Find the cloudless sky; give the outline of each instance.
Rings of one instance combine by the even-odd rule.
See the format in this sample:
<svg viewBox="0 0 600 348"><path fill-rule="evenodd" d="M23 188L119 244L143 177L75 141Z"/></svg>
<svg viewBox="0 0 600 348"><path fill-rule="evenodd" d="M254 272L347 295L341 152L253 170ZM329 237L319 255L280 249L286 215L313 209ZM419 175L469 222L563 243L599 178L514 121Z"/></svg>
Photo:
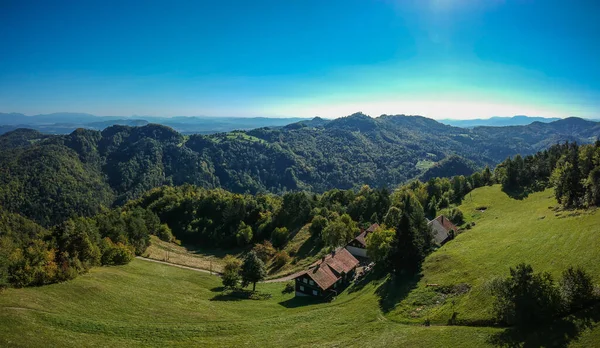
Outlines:
<svg viewBox="0 0 600 348"><path fill-rule="evenodd" d="M360 110L375 117L381 114L418 114L434 118L481 118L522 114L555 117L577 116L595 118L600 115L600 1L594 0L480 0L400 0L358 1L348 0L198 1L50 1L0 0L0 112L45 113L65 111L110 115L302 116L340 117Z"/></svg>

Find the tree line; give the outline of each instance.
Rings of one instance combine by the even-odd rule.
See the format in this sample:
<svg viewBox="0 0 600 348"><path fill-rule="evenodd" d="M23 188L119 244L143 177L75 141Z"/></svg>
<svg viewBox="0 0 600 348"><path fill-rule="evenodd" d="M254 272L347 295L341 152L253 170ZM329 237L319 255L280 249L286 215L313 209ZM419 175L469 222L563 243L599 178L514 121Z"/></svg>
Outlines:
<svg viewBox="0 0 600 348"><path fill-rule="evenodd" d="M79 217L67 220L48 229L42 227L34 222L16 214L0 209L0 283L0 287L11 285L17 287L43 285L71 279L95 266L128 264L134 256L143 254L150 242L150 235L156 235L165 240L172 240L173 237L168 226L161 224L159 218L149 210L136 208L110 210L90 218Z"/></svg>

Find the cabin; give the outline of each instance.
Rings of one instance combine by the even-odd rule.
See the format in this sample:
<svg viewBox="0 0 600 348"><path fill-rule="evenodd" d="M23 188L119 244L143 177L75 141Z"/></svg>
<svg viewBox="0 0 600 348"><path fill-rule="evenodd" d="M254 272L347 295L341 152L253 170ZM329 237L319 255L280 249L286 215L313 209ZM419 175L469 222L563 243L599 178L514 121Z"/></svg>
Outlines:
<svg viewBox="0 0 600 348"><path fill-rule="evenodd" d="M431 230L435 244L439 246L443 245L449 240L453 238L458 230L457 226L454 225L448 218L443 215L441 215L436 218L428 222L428 226L432 229Z"/></svg>
<svg viewBox="0 0 600 348"><path fill-rule="evenodd" d="M295 282L295 292L296 296L314 296L324 298L328 298L335 295L341 291L353 280L357 266L359 265L359 261L344 248L339 248L311 265L308 270L301 272L294 278Z"/></svg>
<svg viewBox="0 0 600 348"><path fill-rule="evenodd" d="M371 233L377 229L379 225L375 223L365 230L361 231L361 232L358 236L348 243L346 248L353 256L358 257L367 258L366 241L366 237Z"/></svg>

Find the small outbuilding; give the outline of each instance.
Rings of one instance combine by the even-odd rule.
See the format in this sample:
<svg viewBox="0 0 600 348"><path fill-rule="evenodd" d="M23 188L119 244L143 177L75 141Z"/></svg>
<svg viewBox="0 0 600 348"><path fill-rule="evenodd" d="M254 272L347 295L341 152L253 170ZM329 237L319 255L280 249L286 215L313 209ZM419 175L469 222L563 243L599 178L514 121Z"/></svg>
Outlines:
<svg viewBox="0 0 600 348"><path fill-rule="evenodd" d="M374 231L380 226L375 223L365 230L361 231L361 232L358 236L348 243L346 249L354 256L358 257L367 258L366 241L367 236Z"/></svg>
<svg viewBox="0 0 600 348"><path fill-rule="evenodd" d="M449 240L453 238L458 230L457 226L454 225L448 218L443 215L441 215L436 218L428 222L428 226L432 229L431 230L435 244L440 246L444 244Z"/></svg>

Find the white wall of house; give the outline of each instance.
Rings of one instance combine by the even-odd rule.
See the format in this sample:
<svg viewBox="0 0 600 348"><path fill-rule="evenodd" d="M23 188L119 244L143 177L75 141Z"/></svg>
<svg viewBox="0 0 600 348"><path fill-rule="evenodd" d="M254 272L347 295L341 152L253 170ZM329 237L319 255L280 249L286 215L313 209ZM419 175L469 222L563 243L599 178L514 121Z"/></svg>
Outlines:
<svg viewBox="0 0 600 348"><path fill-rule="evenodd" d="M366 249L354 247L352 246L346 246L346 248L353 256L366 257L367 257L367 253Z"/></svg>

